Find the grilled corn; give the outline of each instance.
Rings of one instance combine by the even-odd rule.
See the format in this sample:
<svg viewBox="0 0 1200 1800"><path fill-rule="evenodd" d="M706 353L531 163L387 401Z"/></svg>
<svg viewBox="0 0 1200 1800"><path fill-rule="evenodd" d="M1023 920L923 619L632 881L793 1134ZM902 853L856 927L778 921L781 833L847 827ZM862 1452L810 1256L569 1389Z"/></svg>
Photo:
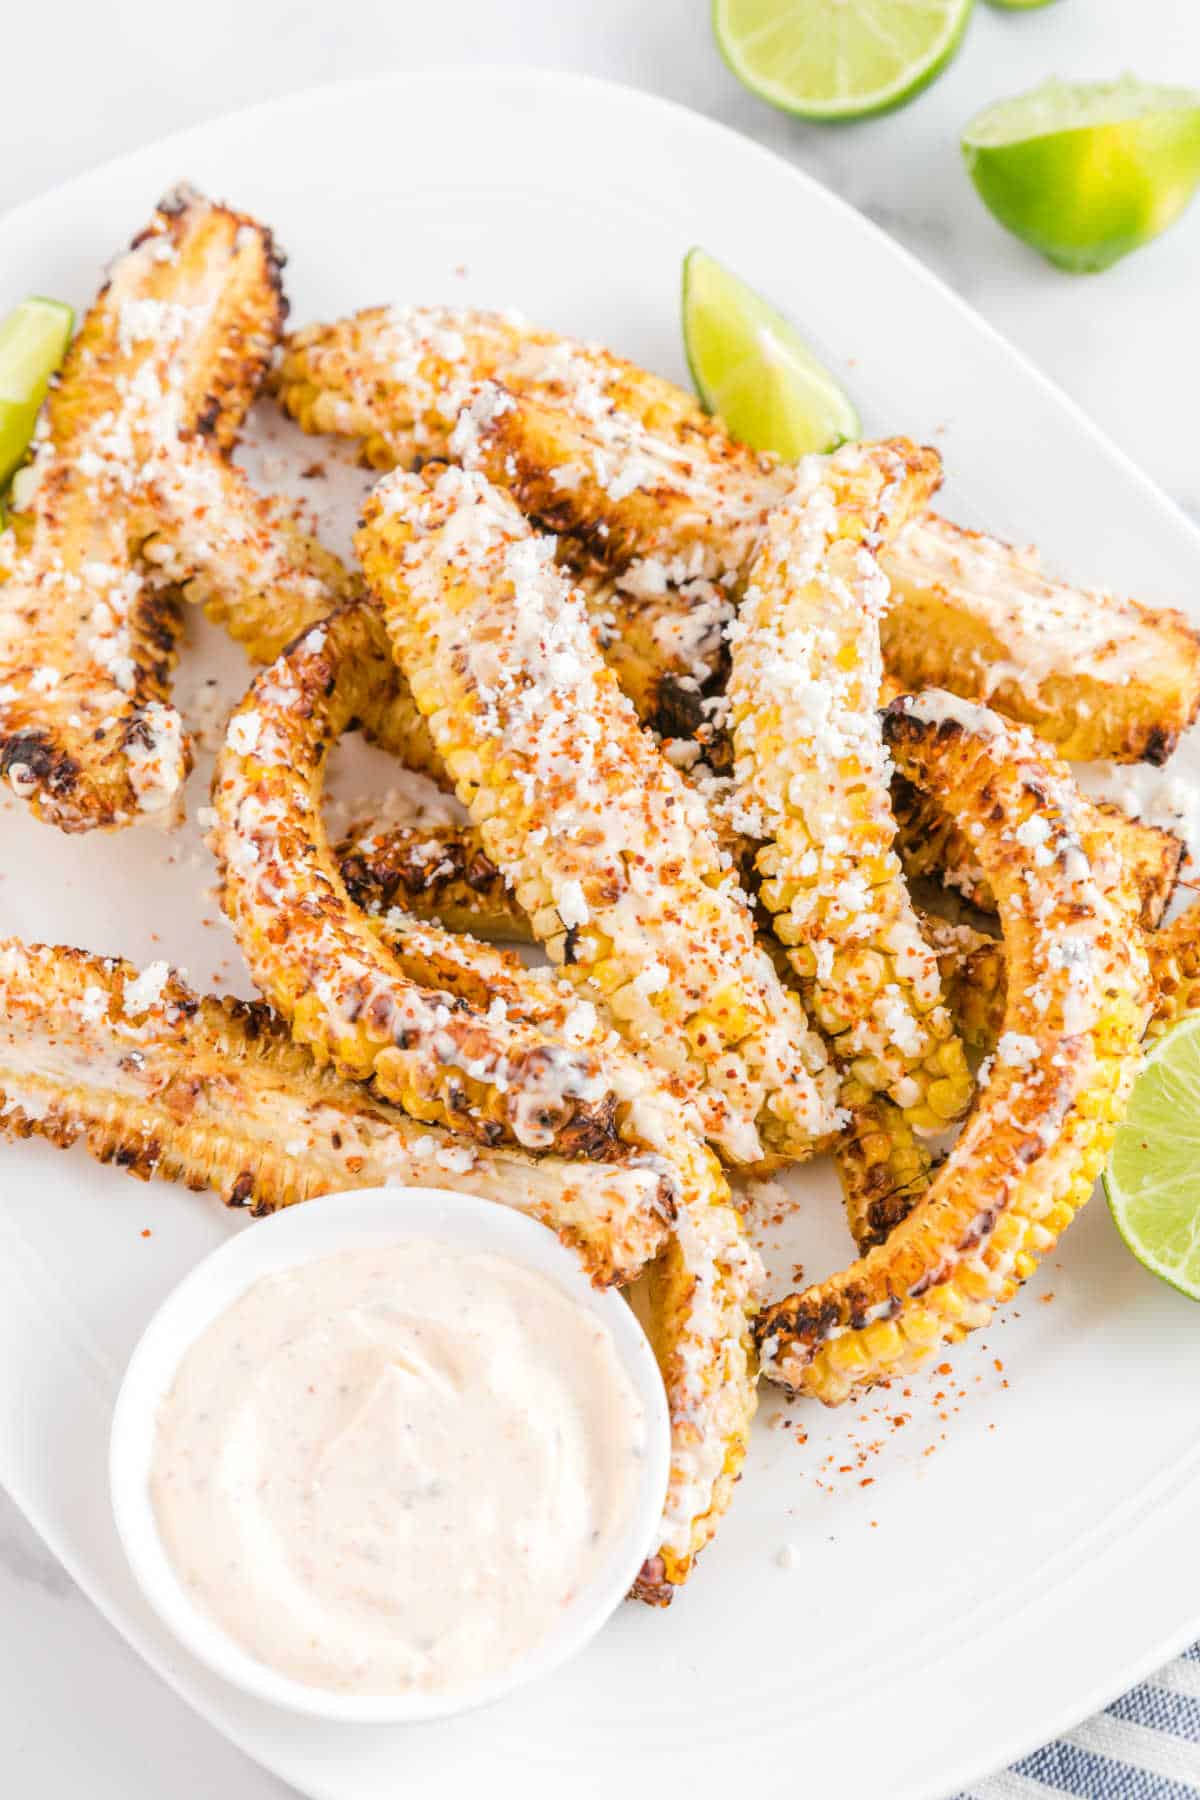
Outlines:
<svg viewBox="0 0 1200 1800"><path fill-rule="evenodd" d="M375 615L363 602L353 603L307 633L259 677L230 722L214 776L215 845L223 871L222 898L256 983L321 1062L331 1061L344 1076L366 1080L416 1118L446 1124L486 1143L501 1141L604 1158L614 1152L617 1101L593 1055L578 1046L592 1028L585 1016L575 1045L459 1003L410 979L351 902L334 866L320 816L323 769L329 749L351 719L376 707L392 688L391 662L378 642Z"/></svg>
<svg viewBox="0 0 1200 1800"><path fill-rule="evenodd" d="M595 647L581 603L509 498L479 476L434 469L422 477L395 475L383 481L368 505L358 544L369 586L384 609L396 653L459 794L550 956L590 1002L603 1002L633 1045L699 1104L706 1134L730 1160L744 1164L805 1154L834 1122L834 1076L798 1005L754 940L752 916L715 842L702 805L646 736Z"/></svg>
<svg viewBox="0 0 1200 1800"><path fill-rule="evenodd" d="M631 639L620 675L648 718L668 735L692 735L695 705L719 683L724 661L720 627L731 612L728 591L714 576L742 566L770 509L787 493L791 471L737 444L681 390L597 349L535 329L516 317L460 308L373 309L332 324L311 326L289 338L277 377L282 401L306 428L360 438L367 459L381 469L447 455L457 416L478 383L496 381L523 404L495 422L495 436L459 441L496 480L512 485L524 509L564 536L581 570L602 567L618 584L609 605L617 640ZM1044 578L1031 554L959 528L931 512L883 554L895 596L884 630L884 659L906 685L939 686L993 702L1036 728L1068 756L1162 759L1200 706L1200 639L1179 615Z"/></svg>
<svg viewBox="0 0 1200 1800"><path fill-rule="evenodd" d="M571 1162L482 1146L414 1121L328 1070L320 1071L265 1006L196 996L164 963L142 971L113 958L0 940L0 1129L19 1136L39 1135L65 1148L82 1137L92 1155L146 1178L153 1174L218 1191L226 1203L261 1215L316 1195L348 1188L414 1184L456 1189L527 1211L576 1248L597 1283L631 1280L661 1247L674 1211L673 1184L662 1166L632 1150L612 1165Z"/></svg>
<svg viewBox="0 0 1200 1800"><path fill-rule="evenodd" d="M980 708L942 693L896 703L888 712L888 740L902 773L923 787L935 780L944 805L968 829L1000 909L1010 976L1004 1028L979 1100L954 1147L919 1202L882 1243L841 1275L766 1308L755 1326L765 1373L793 1388L834 1404L859 1387L910 1370L951 1338L987 1322L1053 1245L1091 1191L1137 1071L1139 1044L1149 1012L1149 974L1132 886L1105 846L1085 847L1076 789L1065 767L1047 758L1032 736ZM1049 832L1025 830L1033 818L1049 822Z"/></svg>
<svg viewBox="0 0 1200 1800"><path fill-rule="evenodd" d="M877 703L880 678L879 623L888 592L871 549L925 503L938 477L937 458L900 440L866 450L854 448L801 468L793 498L772 513L750 573L743 604L732 630L733 654L727 701L735 761L730 815L734 826L757 843L758 896L842 1068L866 1091L886 1093L917 1128L937 1131L965 1111L971 1096L970 1074L941 997L936 959L922 937L896 853Z"/></svg>
<svg viewBox="0 0 1200 1800"><path fill-rule="evenodd" d="M40 817L68 831L126 825L149 813L170 815L178 806L191 755L169 692L180 620L177 604L139 560L139 545L155 527L147 470L176 486L188 441L207 435L215 453L230 446L276 341L283 315L277 256L269 233L254 221L184 190L165 199L128 252L118 259L73 344L39 424L33 464L22 476L15 565L0 589L0 772Z"/></svg>

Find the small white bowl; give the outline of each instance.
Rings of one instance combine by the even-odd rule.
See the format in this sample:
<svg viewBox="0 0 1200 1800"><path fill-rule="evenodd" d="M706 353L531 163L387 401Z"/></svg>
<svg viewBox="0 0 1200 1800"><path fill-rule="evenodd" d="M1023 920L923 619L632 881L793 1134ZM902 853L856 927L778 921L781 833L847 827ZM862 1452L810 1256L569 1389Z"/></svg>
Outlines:
<svg viewBox="0 0 1200 1800"><path fill-rule="evenodd" d="M289 1208L243 1231L201 1262L171 1293L153 1317L130 1360L115 1407L110 1442L110 1486L117 1529L133 1571L154 1610L188 1649L210 1669L260 1699L315 1717L348 1722L405 1722L431 1719L488 1703L558 1667L596 1635L625 1596L646 1555L654 1550L666 1492L671 1454L666 1396L652 1350L632 1311L617 1292L595 1289L572 1254L541 1224L497 1203L432 1188L385 1188L337 1194ZM275 1671L247 1652L190 1600L161 1541L149 1492L159 1409L189 1348L212 1322L260 1278L348 1248L383 1246L409 1237L422 1237L504 1255L539 1273L605 1323L645 1410L648 1432L639 1488L629 1524L605 1566L577 1595L551 1633L511 1667L455 1691L368 1696L344 1695L302 1683Z"/></svg>

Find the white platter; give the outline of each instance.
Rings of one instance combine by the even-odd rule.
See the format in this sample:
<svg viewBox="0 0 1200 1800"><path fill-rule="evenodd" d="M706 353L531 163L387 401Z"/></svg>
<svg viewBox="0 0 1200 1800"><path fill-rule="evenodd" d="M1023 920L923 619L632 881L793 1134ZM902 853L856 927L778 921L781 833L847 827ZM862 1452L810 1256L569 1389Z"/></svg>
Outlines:
<svg viewBox="0 0 1200 1800"><path fill-rule="evenodd" d="M479 1715L415 1728L347 1728L302 1721L243 1698L188 1660L142 1606L120 1553L105 1496L110 1411L124 1360L161 1297L201 1254L240 1227L209 1199L130 1180L37 1145L0 1149L0 1477L93 1599L175 1688L248 1753L318 1800L383 1800L400 1790L552 1798L676 1790L706 1800L788 1781L838 1800L935 1800L1069 1726L1164 1660L1200 1628L1195 1522L1200 1496L1200 1322L1190 1304L1143 1273L1119 1244L1101 1203L1092 1206L1004 1322L952 1355L952 1377L927 1376L848 1411L793 1410L790 1430L769 1428L780 1407L769 1392L735 1508L690 1589L666 1616L627 1606L592 1649L546 1684ZM683 378L676 309L680 259L698 241L790 312L851 385L868 426L933 437L948 459L950 514L1037 542L1068 573L1185 606L1200 589L1200 536L1066 401L939 283L854 212L789 167L725 130L656 99L577 78L500 71L389 77L294 98L203 127L104 167L0 222L0 308L33 289L87 302L102 262L139 227L158 193L182 176L270 221L292 255L287 281L297 321L391 298L510 305ZM235 977L236 952L205 888L212 878L191 831L173 844L150 831L70 841L34 824L10 802L0 810L0 931L184 964L198 984ZM813 1273L847 1256L829 1180L818 1171L803 1177L807 1214L767 1239L783 1272L799 1256ZM244 677L233 652L197 631L180 688L193 695L211 665L230 694ZM192 812L203 800L203 767L189 789ZM798 1547L796 1569L778 1566L783 1544ZM1194 748L1175 767L1194 777Z"/></svg>

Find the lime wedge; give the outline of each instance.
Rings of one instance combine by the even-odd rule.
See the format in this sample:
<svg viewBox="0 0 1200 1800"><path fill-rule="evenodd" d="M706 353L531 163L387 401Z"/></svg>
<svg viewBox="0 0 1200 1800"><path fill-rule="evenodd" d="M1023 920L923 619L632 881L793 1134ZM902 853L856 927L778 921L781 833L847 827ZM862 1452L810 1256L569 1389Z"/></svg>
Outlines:
<svg viewBox="0 0 1200 1800"><path fill-rule="evenodd" d="M1200 1014L1181 1019L1152 1049L1135 1084L1127 1114L1118 1129L1103 1180L1109 1205L1120 1233L1141 1264L1194 1299L1200 1299Z"/></svg>
<svg viewBox="0 0 1200 1800"><path fill-rule="evenodd" d="M967 167L982 198L1001 224L1063 268L1072 272L1100 271L1159 235L1186 207L1200 179L1200 92L1148 85L1128 76L1114 82L1068 84L1052 80L1027 94L986 108L967 127L961 143Z"/></svg>
<svg viewBox="0 0 1200 1800"><path fill-rule="evenodd" d="M719 415L736 438L758 450L770 450L790 461L812 451L828 451L861 433L859 417L845 393L804 343L792 325L753 290L701 249L693 248L684 260L682 305L685 348L692 376L705 409Z"/></svg>
<svg viewBox="0 0 1200 1800"><path fill-rule="evenodd" d="M888 110L912 98L939 73L957 50L974 0L713 0L713 28L720 52L735 75L758 96L790 113L816 120L848 120Z"/></svg>
<svg viewBox="0 0 1200 1800"><path fill-rule="evenodd" d="M73 310L59 301L35 297L22 302L0 322L0 490L6 485L26 453L49 381L63 359L73 328Z"/></svg>

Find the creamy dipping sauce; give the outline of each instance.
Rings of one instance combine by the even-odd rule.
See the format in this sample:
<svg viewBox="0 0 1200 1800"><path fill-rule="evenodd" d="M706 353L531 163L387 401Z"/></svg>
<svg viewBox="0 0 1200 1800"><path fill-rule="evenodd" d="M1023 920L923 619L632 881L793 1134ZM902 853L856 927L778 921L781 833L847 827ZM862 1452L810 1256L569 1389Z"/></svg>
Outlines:
<svg viewBox="0 0 1200 1800"><path fill-rule="evenodd" d="M606 1561L635 1509L648 1426L644 1408L604 1323L545 1278L508 1258L414 1237L385 1247L339 1252L259 1280L193 1343L160 1410L149 1486L158 1529L174 1569L195 1603L259 1661L304 1684L359 1695L453 1690L508 1667L552 1632L569 1602Z"/></svg>

